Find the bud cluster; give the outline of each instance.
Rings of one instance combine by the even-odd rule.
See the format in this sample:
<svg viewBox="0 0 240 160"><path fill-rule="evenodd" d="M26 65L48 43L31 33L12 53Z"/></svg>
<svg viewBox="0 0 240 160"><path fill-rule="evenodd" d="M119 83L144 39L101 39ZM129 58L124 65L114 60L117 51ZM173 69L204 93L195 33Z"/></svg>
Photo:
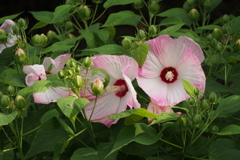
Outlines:
<svg viewBox="0 0 240 160"><path fill-rule="evenodd" d="M48 37L44 34L38 35L40 34L35 34L35 35L31 37L31 41L34 46L45 47L48 45Z"/></svg>

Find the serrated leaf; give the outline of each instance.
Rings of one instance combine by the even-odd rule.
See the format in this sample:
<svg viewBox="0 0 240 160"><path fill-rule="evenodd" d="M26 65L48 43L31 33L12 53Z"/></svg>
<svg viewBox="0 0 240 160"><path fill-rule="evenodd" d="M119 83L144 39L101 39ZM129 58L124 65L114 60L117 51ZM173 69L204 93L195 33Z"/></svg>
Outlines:
<svg viewBox="0 0 240 160"><path fill-rule="evenodd" d="M182 80L182 84L183 84L185 90L189 96L196 98L199 98L195 95L194 91L196 88L192 83L186 80L182 79L180 80Z"/></svg>
<svg viewBox="0 0 240 160"><path fill-rule="evenodd" d="M41 22L45 22L47 24L51 24L51 22L53 18L54 17L53 12L47 11L31 11L30 13L32 14L35 19Z"/></svg>
<svg viewBox="0 0 240 160"><path fill-rule="evenodd" d="M229 125L225 127L220 131L216 134L220 135L231 135L240 134L240 126L238 125L231 124L233 125Z"/></svg>
<svg viewBox="0 0 240 160"><path fill-rule="evenodd" d="M110 14L110 15L107 20L103 25L103 27L117 26L120 25L128 25L136 27L140 20L141 20L141 16L134 13L134 12L126 10L127 11L122 11L115 13Z"/></svg>
<svg viewBox="0 0 240 160"><path fill-rule="evenodd" d="M108 8L112 6L120 5L124 5L129 4L134 2L136 0L108 0L104 3L103 7L104 5L104 8Z"/></svg>
<svg viewBox="0 0 240 160"><path fill-rule="evenodd" d="M139 67L143 67L142 66L144 63L146 59L148 52L149 46L145 43L141 43L136 49L131 51L131 57L133 57L137 62L139 66Z"/></svg>
<svg viewBox="0 0 240 160"><path fill-rule="evenodd" d="M115 54L121 54L123 53L123 49L122 46L115 44L106 44L108 45L104 45L96 48L89 49L85 49L82 51L92 51L96 52L100 54L108 55Z"/></svg>
<svg viewBox="0 0 240 160"><path fill-rule="evenodd" d="M174 113L164 112L160 114L159 113L158 117L155 118L150 125L162 123L164 123L168 121L177 120L179 117L179 115Z"/></svg>
<svg viewBox="0 0 240 160"><path fill-rule="evenodd" d="M17 111L15 111L11 113L6 115L6 114L0 112L0 126L7 125L13 121L16 117L18 115Z"/></svg>

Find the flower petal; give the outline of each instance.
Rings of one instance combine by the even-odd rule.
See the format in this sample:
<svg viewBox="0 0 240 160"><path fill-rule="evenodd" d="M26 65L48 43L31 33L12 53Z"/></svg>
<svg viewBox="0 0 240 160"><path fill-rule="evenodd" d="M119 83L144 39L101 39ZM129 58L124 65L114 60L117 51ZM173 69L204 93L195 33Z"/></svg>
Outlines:
<svg viewBox="0 0 240 160"><path fill-rule="evenodd" d="M39 76L35 75L37 74L31 73L29 74L25 77L26 84L27 86L31 86L32 85L38 81L39 81Z"/></svg>
<svg viewBox="0 0 240 160"><path fill-rule="evenodd" d="M32 65L24 66L23 68L23 72L27 74L28 74L25 79L27 86L30 86L36 82L40 80L45 80L47 79L46 76L45 70L43 66L44 65L39 65L35 64L37 65Z"/></svg>
<svg viewBox="0 0 240 160"><path fill-rule="evenodd" d="M132 81L138 74L138 65L136 61L131 57L126 56L124 55L120 56L106 55L98 55L100 56L96 56L92 57L94 65L98 68L101 68L105 70L109 75L115 79L122 79L122 72L125 67L125 73Z"/></svg>
<svg viewBox="0 0 240 160"><path fill-rule="evenodd" d="M71 57L71 54L63 54L65 55L61 55L55 58L54 60L50 57L48 57L44 58L43 64L45 68L45 69L47 72L51 64L52 66L52 67L50 71L51 74L55 74L59 72L64 66L65 65L67 60Z"/></svg>
<svg viewBox="0 0 240 160"><path fill-rule="evenodd" d="M34 100L35 103L48 104L53 102L57 102L58 97L59 98L68 97L69 95L73 95L72 92L70 92L67 88L55 87L52 87L48 88L45 92L41 92L35 93L33 94Z"/></svg>
<svg viewBox="0 0 240 160"><path fill-rule="evenodd" d="M7 32L9 32L11 29L13 25L14 27L15 23L11 20L5 20L5 22L1 25L0 29L5 30Z"/></svg>

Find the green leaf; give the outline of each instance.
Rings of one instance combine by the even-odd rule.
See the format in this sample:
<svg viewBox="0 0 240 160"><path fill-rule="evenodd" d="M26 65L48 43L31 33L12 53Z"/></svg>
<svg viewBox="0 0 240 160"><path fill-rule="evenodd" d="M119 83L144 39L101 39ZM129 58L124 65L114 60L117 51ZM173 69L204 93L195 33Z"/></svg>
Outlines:
<svg viewBox="0 0 240 160"><path fill-rule="evenodd" d="M148 52L149 46L145 43L141 43L137 49L131 51L131 55L138 63L139 67L143 67L142 66L144 63L146 59Z"/></svg>
<svg viewBox="0 0 240 160"><path fill-rule="evenodd" d="M36 29L42 28L48 25L47 23L41 21L37 23L30 29L29 33L30 32Z"/></svg>
<svg viewBox="0 0 240 160"><path fill-rule="evenodd" d="M82 37L78 36L80 37L76 37L63 40L64 41L57 42L46 48L43 52L44 53L50 52L65 51L71 49L73 47L74 47L75 44L77 40L78 40Z"/></svg>
<svg viewBox="0 0 240 160"><path fill-rule="evenodd" d="M128 25L136 27L139 22L141 18L141 16L140 15L136 15L134 12L126 10L127 11L122 11L115 13L110 14L110 15L107 20L104 24L103 27L115 26L122 25Z"/></svg>
<svg viewBox="0 0 240 160"><path fill-rule="evenodd" d="M23 12L11 15L5 16L0 18L0 24L4 23L4 21L9 19L13 19L19 16L19 15Z"/></svg>
<svg viewBox="0 0 240 160"><path fill-rule="evenodd" d="M73 5L61 5L56 7L54 12L53 15L54 16L51 23L56 23L60 21L68 19L70 16L70 14L69 14L71 10L73 7Z"/></svg>
<svg viewBox="0 0 240 160"><path fill-rule="evenodd" d="M134 2L136 0L108 0L104 3L103 7L104 5L104 8L108 8L112 6L119 5L124 5L129 4Z"/></svg>
<svg viewBox="0 0 240 160"><path fill-rule="evenodd" d="M159 35L167 34L170 35L179 30L184 24L183 22L182 24L180 24L174 25L162 30L163 31L160 31Z"/></svg>
<svg viewBox="0 0 240 160"><path fill-rule="evenodd" d="M154 119L150 125L162 123L164 123L168 121L177 120L180 116L178 114L166 112L162 112L164 113L159 114L159 116Z"/></svg>
<svg viewBox="0 0 240 160"><path fill-rule="evenodd" d="M81 148L75 151L72 156L70 160L98 160L99 158L98 153L99 152L94 149L95 148L90 148L91 147L87 148Z"/></svg>
<svg viewBox="0 0 240 160"><path fill-rule="evenodd" d="M74 96L70 96L66 97L57 99L57 104L65 116L69 118L69 119L75 127L75 120L78 114L83 107L88 103L90 102L87 99L83 98L78 98Z"/></svg>
<svg viewBox="0 0 240 160"><path fill-rule="evenodd" d="M233 125L229 125L225 127L220 131L216 134L220 135L229 135L240 134L240 126L238 125L231 124Z"/></svg>
<svg viewBox="0 0 240 160"><path fill-rule="evenodd" d="M47 11L35 11L37 12L34 11L29 12L32 14L35 19L41 22L43 22L47 24L51 24L53 17L54 17L53 12Z"/></svg>
<svg viewBox="0 0 240 160"><path fill-rule="evenodd" d="M0 112L0 126L7 125L13 121L16 117L18 115L17 111L15 111L11 113L6 115L6 114Z"/></svg>
<svg viewBox="0 0 240 160"><path fill-rule="evenodd" d="M115 54L122 54L123 52L123 50L122 46L115 44L106 44L108 45L104 45L100 47L89 49L85 49L82 51L92 51L96 52L100 54L108 55Z"/></svg>
<svg viewBox="0 0 240 160"><path fill-rule="evenodd" d="M182 24L183 22L181 18L176 16L171 16L173 17L168 17L162 20L161 21L159 25L159 26L170 25L178 24Z"/></svg>
<svg viewBox="0 0 240 160"><path fill-rule="evenodd" d="M199 98L195 95L194 91L196 88L192 83L186 80L182 79L180 80L182 80L182 84L183 84L185 90L189 96L196 98Z"/></svg>
<svg viewBox="0 0 240 160"><path fill-rule="evenodd" d="M18 74L14 74L6 78L6 79L8 82L10 84L14 86L21 87L26 87L25 83L25 79L26 75L22 74L20 74L16 73Z"/></svg>
<svg viewBox="0 0 240 160"><path fill-rule="evenodd" d="M166 17L170 17L175 16L181 14L187 14L186 10L182 8L172 8L168 10L160 13L156 16Z"/></svg>

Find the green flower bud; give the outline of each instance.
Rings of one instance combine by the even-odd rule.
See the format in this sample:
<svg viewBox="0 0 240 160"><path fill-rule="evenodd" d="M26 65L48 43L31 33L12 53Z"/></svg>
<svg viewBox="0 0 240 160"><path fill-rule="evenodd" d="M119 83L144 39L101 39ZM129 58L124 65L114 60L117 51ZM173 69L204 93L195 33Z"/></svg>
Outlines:
<svg viewBox="0 0 240 160"><path fill-rule="evenodd" d="M239 38L233 46L233 48L235 52L239 52L240 50L240 40Z"/></svg>
<svg viewBox="0 0 240 160"><path fill-rule="evenodd" d="M183 8L188 12L189 11L193 8L195 7L195 0L189 0L185 1L185 3L183 4Z"/></svg>
<svg viewBox="0 0 240 160"><path fill-rule="evenodd" d="M77 65L75 68L75 72L76 74L80 74L82 71L82 69L80 65Z"/></svg>
<svg viewBox="0 0 240 160"><path fill-rule="evenodd" d="M18 20L18 25L21 30L26 30L28 26L28 24L26 20L22 18L21 18L19 19Z"/></svg>
<svg viewBox="0 0 240 160"><path fill-rule="evenodd" d="M199 88L195 88L194 90L194 94L198 97L200 96L200 89Z"/></svg>
<svg viewBox="0 0 240 160"><path fill-rule="evenodd" d="M74 5L76 3L72 0L66 0L65 3L65 4L70 5Z"/></svg>
<svg viewBox="0 0 240 160"><path fill-rule="evenodd" d="M151 37L156 37L157 36L158 28L154 25L150 25L148 31L148 35Z"/></svg>
<svg viewBox="0 0 240 160"><path fill-rule="evenodd" d="M72 78L74 74L74 73L71 69L67 69L66 71L65 69L65 74L67 77L68 78Z"/></svg>
<svg viewBox="0 0 240 160"><path fill-rule="evenodd" d="M201 115L199 114L197 114L193 116L193 120L194 124L198 125L199 124L201 123L202 119Z"/></svg>
<svg viewBox="0 0 240 160"><path fill-rule="evenodd" d="M191 106L195 106L196 104L195 98L191 97L188 99L188 104Z"/></svg>
<svg viewBox="0 0 240 160"><path fill-rule="evenodd" d="M70 32L74 31L73 23L71 21L67 21L69 22L66 22L65 26L65 30L68 32Z"/></svg>
<svg viewBox="0 0 240 160"><path fill-rule="evenodd" d="M102 3L103 0L92 0L92 2L98 4Z"/></svg>
<svg viewBox="0 0 240 160"><path fill-rule="evenodd" d="M26 101L25 98L20 95L18 95L15 99L14 103L17 109L22 110L24 110L26 105Z"/></svg>
<svg viewBox="0 0 240 160"><path fill-rule="evenodd" d="M7 88L7 92L9 96L14 96L15 94L15 87L11 85L10 84Z"/></svg>
<svg viewBox="0 0 240 160"><path fill-rule="evenodd" d="M13 25L15 26L12 26L12 31L14 35L20 35L19 27L17 25Z"/></svg>
<svg viewBox="0 0 240 160"><path fill-rule="evenodd" d="M215 94L217 93L211 92L208 97L209 102L213 104L216 104L218 101L218 96Z"/></svg>
<svg viewBox="0 0 240 160"><path fill-rule="evenodd" d="M216 46L216 50L219 52L222 52L223 50L223 46L221 42L218 42Z"/></svg>
<svg viewBox="0 0 240 160"><path fill-rule="evenodd" d="M31 39L33 45L36 46L44 47L48 44L48 40L47 36L43 35L45 34L38 35L40 34L35 34L37 35L34 35Z"/></svg>
<svg viewBox="0 0 240 160"><path fill-rule="evenodd" d="M18 64L22 64L26 62L27 58L27 56L24 50L20 48L19 47L15 53L15 59Z"/></svg>
<svg viewBox="0 0 240 160"><path fill-rule="evenodd" d="M0 42L2 43L6 43L8 38L8 34L5 30L1 29L0 30Z"/></svg>
<svg viewBox="0 0 240 160"><path fill-rule="evenodd" d="M68 33L66 37L69 38L74 38L75 36L73 34L69 33L69 35Z"/></svg>
<svg viewBox="0 0 240 160"><path fill-rule="evenodd" d="M136 9L140 9L144 7L144 5L143 0L135 0L133 3L133 7Z"/></svg>
<svg viewBox="0 0 240 160"><path fill-rule="evenodd" d="M160 10L160 6L158 2L154 0L151 0L149 6L148 6L150 13L155 14L159 12Z"/></svg>
<svg viewBox="0 0 240 160"><path fill-rule="evenodd" d="M209 11L208 12L213 10L214 8L214 6L212 2L210 1L212 0L204 0L203 7L205 11Z"/></svg>
<svg viewBox="0 0 240 160"><path fill-rule="evenodd" d="M85 57L83 61L83 67L86 69L91 69L93 65L92 60L90 57Z"/></svg>
<svg viewBox="0 0 240 160"><path fill-rule="evenodd" d="M195 0L186 0L186 2L189 6L194 7L195 7Z"/></svg>
<svg viewBox="0 0 240 160"><path fill-rule="evenodd" d="M69 63L69 67L71 68L75 68L76 66L76 62L73 60L72 59Z"/></svg>
<svg viewBox="0 0 240 160"><path fill-rule="evenodd" d="M102 81L98 78L96 79L95 79L93 83L91 85L92 93L96 96L102 95L100 94L103 92L104 86Z"/></svg>
<svg viewBox="0 0 240 160"><path fill-rule="evenodd" d="M136 36L139 40L145 40L146 38L146 34L144 30L140 29L139 31L138 29L138 32Z"/></svg>
<svg viewBox="0 0 240 160"><path fill-rule="evenodd" d="M8 107L10 105L11 101L9 96L5 95L4 94L1 98L1 103L4 108Z"/></svg>
<svg viewBox="0 0 240 160"><path fill-rule="evenodd" d="M66 78L65 71L64 70L60 70L57 75L59 76L57 77L61 80L64 80Z"/></svg>
<svg viewBox="0 0 240 160"><path fill-rule="evenodd" d="M193 21L195 22L199 21L200 17L200 13L199 15L198 9L197 11L194 7L193 9L191 9L188 13L189 18Z"/></svg>
<svg viewBox="0 0 240 160"><path fill-rule="evenodd" d="M210 127L210 132L215 134L216 133L219 131L219 127L215 125L214 125Z"/></svg>
<svg viewBox="0 0 240 160"><path fill-rule="evenodd" d="M188 123L188 122L187 118L182 116L182 117L179 118L177 122L177 126L180 128L184 128L187 127Z"/></svg>
<svg viewBox="0 0 240 160"><path fill-rule="evenodd" d="M208 41L212 41L213 37L211 33L209 33L206 37Z"/></svg>
<svg viewBox="0 0 240 160"><path fill-rule="evenodd" d="M221 39L223 34L221 29L219 28L214 28L212 33L213 37L217 39L218 40L220 40Z"/></svg>
<svg viewBox="0 0 240 160"><path fill-rule="evenodd" d="M222 18L222 22L224 23L228 23L230 20L230 16L226 14L224 14Z"/></svg>
<svg viewBox="0 0 240 160"><path fill-rule="evenodd" d="M52 43L56 42L58 39L57 40L57 36L56 32L49 30L47 33L47 37L49 42Z"/></svg>
<svg viewBox="0 0 240 160"><path fill-rule="evenodd" d="M210 105L208 101L205 99L202 101L201 100L201 105L200 105L203 110L209 110L210 109Z"/></svg>
<svg viewBox="0 0 240 160"><path fill-rule="evenodd" d="M73 85L78 89L81 89L83 85L84 81L82 77L80 75L76 75L72 80Z"/></svg>
<svg viewBox="0 0 240 160"><path fill-rule="evenodd" d="M84 5L81 5L78 9L78 13L79 17L83 20L87 20L90 19L91 15L91 10L88 6Z"/></svg>
<svg viewBox="0 0 240 160"><path fill-rule="evenodd" d="M129 50L131 50L132 46L132 41L128 38L124 38L121 42L122 45L124 49Z"/></svg>

